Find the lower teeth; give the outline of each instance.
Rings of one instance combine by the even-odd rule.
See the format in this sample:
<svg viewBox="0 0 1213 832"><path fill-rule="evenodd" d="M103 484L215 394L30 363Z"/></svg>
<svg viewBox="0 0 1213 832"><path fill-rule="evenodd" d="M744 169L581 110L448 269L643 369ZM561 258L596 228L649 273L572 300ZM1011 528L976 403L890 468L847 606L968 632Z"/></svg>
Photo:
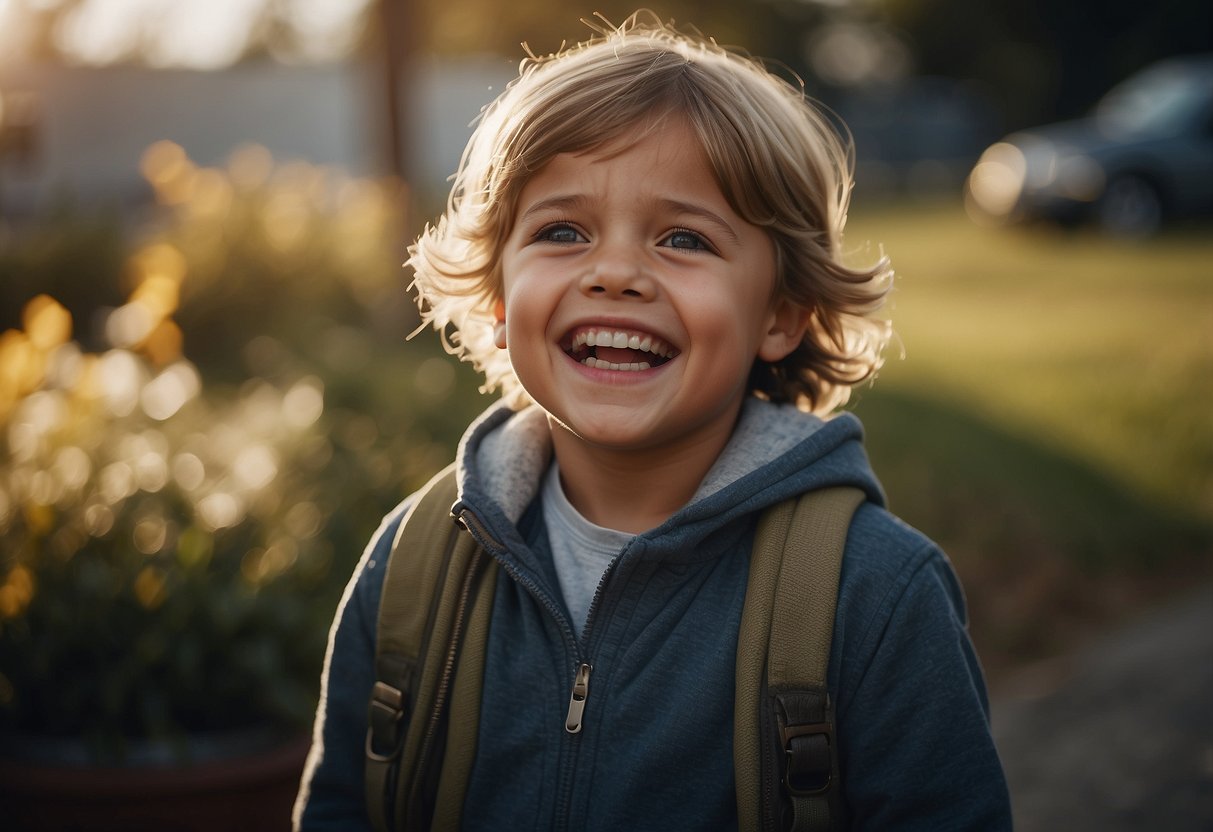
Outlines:
<svg viewBox="0 0 1213 832"><path fill-rule="evenodd" d="M651 365L646 362L620 364L604 361L591 356L584 359L581 363L589 368L620 371L640 371L650 369Z"/></svg>

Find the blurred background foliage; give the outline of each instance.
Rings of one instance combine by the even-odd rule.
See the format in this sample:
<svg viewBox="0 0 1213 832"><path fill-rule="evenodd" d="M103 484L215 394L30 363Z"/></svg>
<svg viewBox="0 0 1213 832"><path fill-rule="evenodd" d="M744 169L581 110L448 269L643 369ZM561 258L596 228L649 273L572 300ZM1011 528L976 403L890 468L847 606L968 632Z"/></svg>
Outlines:
<svg viewBox="0 0 1213 832"><path fill-rule="evenodd" d="M236 148L220 164L196 160L172 140L151 144L140 159L149 203L97 205L65 193L32 216L0 218L0 728L89 739L101 755L121 755L124 737L166 737L268 722L298 730L311 716L327 624L362 547L384 513L450 459L461 430L486 405L471 371L444 356L432 333L405 340L418 325L400 264L422 221L442 208L433 172L410 170L408 126L412 69L421 56L496 54L511 62L585 37L578 13L542 3L247 0L225 24L207 29L182 10L207 4L117 4L103 0L0 0L0 41L6 55L94 66L132 64L210 69L268 60L288 65L355 59L382 69L366 87L384 100L376 119L358 127L381 147L374 176L278 158L256 144ZM953 557L968 590L975 638L992 677L1068 648L1098 626L1209 575L1213 536L1213 292L1207 265L1213 250L1207 222L1180 226L1148 240L1116 241L1086 230L978 227L963 213L958 186L893 187L862 166L874 140L860 133L860 177L847 244L859 258L882 246L899 273L890 311L899 338L875 387L857 390L850 406L866 421L870 451L895 511L937 539ZM889 91L923 76L947 77L989 106L988 135L1084 111L1110 84L1158 57L1210 49L1210 5L1182 0L1157 3L921 0L666 2L656 12L788 66L819 99L861 122L850 102L867 95L895 134L916 114L914 102L885 107ZM613 0L593 7L615 22L634 9ZM958 151L970 165L980 145Z"/></svg>
<svg viewBox="0 0 1213 832"><path fill-rule="evenodd" d="M386 511L446 462L463 426L479 409L473 378L444 356L435 339L404 340L417 321L409 305L397 247L399 208L389 187L297 163L280 165L262 147L243 148L224 169L199 169L173 144L149 147L143 165L160 206L146 222L132 226L62 210L7 240L0 258L0 292L5 310L20 309L21 323L0 336L0 420L5 464L0 473L0 725L12 731L86 738L101 757L121 756L126 738L180 739L185 734L268 724L299 729L312 718L325 636L342 587L370 533Z"/></svg>

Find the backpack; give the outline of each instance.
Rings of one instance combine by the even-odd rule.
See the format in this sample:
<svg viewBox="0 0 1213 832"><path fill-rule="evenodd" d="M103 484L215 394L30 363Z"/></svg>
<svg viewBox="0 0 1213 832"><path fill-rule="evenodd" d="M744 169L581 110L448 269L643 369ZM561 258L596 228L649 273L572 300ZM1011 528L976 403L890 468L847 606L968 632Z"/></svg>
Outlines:
<svg viewBox="0 0 1213 832"><path fill-rule="evenodd" d="M420 491L396 532L384 582L377 629L376 679L370 702L365 781L368 812L376 831L459 829L464 795L475 755L486 644L498 565L476 541L476 518L458 504L453 464L435 477ZM739 829L808 832L843 828L833 704L825 687L841 561L851 517L865 497L858 488L836 487L806 493L765 510L754 540L737 650L734 731L734 761ZM574 684L571 712L585 703L580 675Z"/></svg>

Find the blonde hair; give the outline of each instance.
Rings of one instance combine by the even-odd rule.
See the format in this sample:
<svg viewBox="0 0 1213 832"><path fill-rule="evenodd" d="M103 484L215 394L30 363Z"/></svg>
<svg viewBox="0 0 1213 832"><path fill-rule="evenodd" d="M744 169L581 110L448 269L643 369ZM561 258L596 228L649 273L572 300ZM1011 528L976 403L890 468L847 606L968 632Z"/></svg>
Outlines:
<svg viewBox="0 0 1213 832"><path fill-rule="evenodd" d="M439 331L448 350L485 373L485 392L501 387L505 398L517 408L529 401L510 367L508 355L493 345L493 305L501 296L501 251L514 223L518 195L528 179L559 154L588 152L641 130L654 130L665 115L684 117L702 144L724 197L739 216L768 232L776 247L776 293L810 313L810 325L799 347L779 363L754 362L749 389L758 396L825 414L847 401L851 387L874 375L891 332L888 322L870 319L893 285L887 257L863 270L841 264L841 242L852 182L850 149L799 87L778 77L753 59L638 14L617 28L601 28L592 39L554 54L524 60L518 77L485 109L463 155L443 217L423 232L409 253L423 319Z"/></svg>

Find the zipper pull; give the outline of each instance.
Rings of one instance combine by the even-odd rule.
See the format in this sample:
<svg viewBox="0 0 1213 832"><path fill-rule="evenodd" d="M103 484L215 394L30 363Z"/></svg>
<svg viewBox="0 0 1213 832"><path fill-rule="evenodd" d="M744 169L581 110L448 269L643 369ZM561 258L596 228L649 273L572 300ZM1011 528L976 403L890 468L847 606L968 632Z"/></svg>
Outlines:
<svg viewBox="0 0 1213 832"><path fill-rule="evenodd" d="M582 724L582 718L588 694L588 685L590 673L592 669L591 665L582 662L577 669L570 699L568 714L566 719L565 730L573 735L581 731Z"/></svg>

